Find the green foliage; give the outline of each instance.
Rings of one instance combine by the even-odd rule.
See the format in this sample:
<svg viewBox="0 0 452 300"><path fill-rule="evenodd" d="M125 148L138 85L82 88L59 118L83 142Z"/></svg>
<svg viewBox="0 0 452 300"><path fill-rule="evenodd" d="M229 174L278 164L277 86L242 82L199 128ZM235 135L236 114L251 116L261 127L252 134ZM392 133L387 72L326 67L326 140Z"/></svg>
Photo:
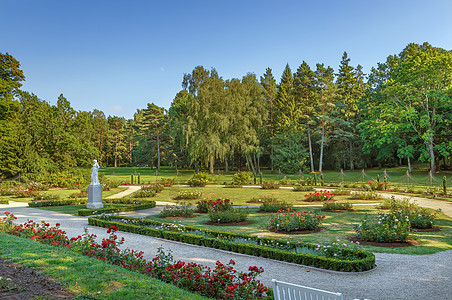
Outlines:
<svg viewBox="0 0 452 300"><path fill-rule="evenodd" d="M297 185L294 185L293 187L293 191L295 192L308 191L312 191L315 189L311 186Z"/></svg>
<svg viewBox="0 0 452 300"><path fill-rule="evenodd" d="M202 200L197 202L197 211L203 213L207 213L211 211L224 211L229 210L232 208L232 204L234 204L228 199L223 199L219 198L221 199L211 200Z"/></svg>
<svg viewBox="0 0 452 300"><path fill-rule="evenodd" d="M261 189L279 189L280 187L280 186L279 182L269 181L265 181L267 182L263 182L261 186Z"/></svg>
<svg viewBox="0 0 452 300"><path fill-rule="evenodd" d="M338 211L351 210L353 207L351 203L337 202L325 202L323 205L323 206L322 210L327 211Z"/></svg>
<svg viewBox="0 0 452 300"><path fill-rule="evenodd" d="M59 200L60 198L60 196L55 194L49 193L42 193L32 199L34 200L32 201L49 200Z"/></svg>
<svg viewBox="0 0 452 300"><path fill-rule="evenodd" d="M194 187L203 187L207 185L207 184L210 180L210 176L206 173L201 172L193 175L191 179L188 182L189 186Z"/></svg>
<svg viewBox="0 0 452 300"><path fill-rule="evenodd" d="M282 132L275 135L272 140L273 142L273 153L272 158L275 167L286 173L296 173L300 170L304 170L308 155L306 150L303 145L304 141L303 137L300 133L293 131L289 131L287 132Z"/></svg>
<svg viewBox="0 0 452 300"><path fill-rule="evenodd" d="M362 192L353 192L349 195L351 195L351 199L366 200L377 200L382 199L382 196L377 193L378 192L372 191L366 191Z"/></svg>
<svg viewBox="0 0 452 300"><path fill-rule="evenodd" d="M283 201L275 201L269 200L271 201L264 201L266 200L262 201L262 205L260 206L259 211L264 212L276 212L289 209L292 209L293 206Z"/></svg>
<svg viewBox="0 0 452 300"><path fill-rule="evenodd" d="M311 193L304 195L304 197L303 201L313 202L318 201L330 201L334 200L334 194L327 190L322 190L318 191L312 192Z"/></svg>
<svg viewBox="0 0 452 300"><path fill-rule="evenodd" d="M401 209L405 210L406 209L413 209L417 206L415 204L411 202L407 199L399 200L397 200L393 197L389 198L383 198L383 201L376 208L385 209L397 210Z"/></svg>
<svg viewBox="0 0 452 300"><path fill-rule="evenodd" d="M106 213L112 213L123 212L139 210L145 209L152 208L156 206L156 202L154 201L150 201L146 204L130 205L120 207L112 208L87 209L81 209L78 211L78 215L81 216L86 216L99 214Z"/></svg>
<svg viewBox="0 0 452 300"><path fill-rule="evenodd" d="M233 175L233 183L237 185L239 185L248 184L250 181L252 174L253 173L247 172L238 172Z"/></svg>
<svg viewBox="0 0 452 300"><path fill-rule="evenodd" d="M153 187L142 186L141 189L135 192L130 196L133 198L145 198L152 197L156 196L157 192L155 191Z"/></svg>
<svg viewBox="0 0 452 300"><path fill-rule="evenodd" d="M432 212L428 209L419 207L413 208L407 208L396 210L392 210L391 212L395 217L397 219L404 219L408 218L411 226L411 228L417 229L421 229L432 228L434 223L435 215L436 217L436 212Z"/></svg>

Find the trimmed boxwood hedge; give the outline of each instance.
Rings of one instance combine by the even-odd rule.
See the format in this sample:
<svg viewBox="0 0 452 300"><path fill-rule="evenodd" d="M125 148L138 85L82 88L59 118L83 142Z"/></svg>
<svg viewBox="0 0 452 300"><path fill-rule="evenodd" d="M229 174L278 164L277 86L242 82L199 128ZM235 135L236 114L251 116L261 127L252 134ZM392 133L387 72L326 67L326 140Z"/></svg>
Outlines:
<svg viewBox="0 0 452 300"><path fill-rule="evenodd" d="M32 201L28 202L28 206L33 207L38 207L57 206L78 205L87 203L87 199L85 198L83 199L71 199L59 200L37 201ZM120 199L104 199L101 201L105 204L148 204L154 202L150 200L140 200L129 198L122 198Z"/></svg>
<svg viewBox="0 0 452 300"><path fill-rule="evenodd" d="M114 208L110 208L88 209L82 209L78 210L78 215L81 216L87 216L95 214L110 213L124 212L131 211L146 209L155 207L157 202L153 201L147 201L147 203L145 204L134 205L130 205Z"/></svg>
<svg viewBox="0 0 452 300"><path fill-rule="evenodd" d="M359 259L349 260L339 259L304 253L297 253L271 247L261 246L264 244L278 242L284 244L288 241L275 239L259 238L250 235L238 233L232 233L206 229L202 229L192 226L184 226L189 230L201 230L207 232L214 237L208 237L200 235L184 233L162 229L158 229L108 220L95 217L90 217L88 221L90 225L108 228L115 225L119 230L171 240L197 245L251 255L300 264L325 269L346 272L358 272L370 270L375 267L375 255L367 251L355 249L343 249L342 253L351 254ZM251 238L259 242L260 245L240 243L215 237L220 237L236 238ZM290 242L291 244L303 247L314 248L318 245L306 243L294 242ZM157 224L174 225L170 223L165 223L148 220L139 220L148 224ZM129 217L118 217L118 218L131 220L136 219Z"/></svg>
<svg viewBox="0 0 452 300"><path fill-rule="evenodd" d="M0 199L0 204L9 204L9 200L7 199Z"/></svg>

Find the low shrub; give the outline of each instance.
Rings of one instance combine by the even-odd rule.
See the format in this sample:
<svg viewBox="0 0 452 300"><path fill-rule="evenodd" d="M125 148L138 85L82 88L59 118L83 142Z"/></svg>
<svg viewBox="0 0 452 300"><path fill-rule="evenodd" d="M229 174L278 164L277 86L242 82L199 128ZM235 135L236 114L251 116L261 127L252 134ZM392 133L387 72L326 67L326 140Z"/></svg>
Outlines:
<svg viewBox="0 0 452 300"><path fill-rule="evenodd" d="M185 190L187 191L182 191L178 193L178 195L173 199L184 199L189 200L198 199L202 196L202 192L198 191L189 191Z"/></svg>
<svg viewBox="0 0 452 300"><path fill-rule="evenodd" d="M10 196L15 194L17 190L16 189L15 187L2 187L4 188L0 188L0 196Z"/></svg>
<svg viewBox="0 0 452 300"><path fill-rule="evenodd" d="M356 237L361 239L365 241L376 242L388 243L395 242L403 242L407 240L410 236L410 222L408 217L401 218L397 218L394 214L379 214L376 220L373 220L368 217L368 215L362 219L360 224L353 225L354 229L356 233Z"/></svg>
<svg viewBox="0 0 452 300"><path fill-rule="evenodd" d="M49 190L50 186L49 184L45 184L35 181L29 181L31 182L27 182L27 184L25 186L26 189L33 190L33 189L39 191L45 191Z"/></svg>
<svg viewBox="0 0 452 300"><path fill-rule="evenodd" d="M382 202L378 205L377 204L377 208L382 209L389 209L393 210L406 209L413 209L416 207L415 203L410 202L408 199L396 200L393 195L391 198L384 198Z"/></svg>
<svg viewBox="0 0 452 300"><path fill-rule="evenodd" d="M142 186L141 189L142 190L146 192L154 191L156 193L161 193L159 192L163 191L164 187L163 185L159 183L154 183L156 184L151 184L146 186Z"/></svg>
<svg viewBox="0 0 452 300"><path fill-rule="evenodd" d="M238 172L234 174L232 178L233 184L240 185L248 184L250 182L252 175L252 173L250 172Z"/></svg>
<svg viewBox="0 0 452 300"><path fill-rule="evenodd" d="M207 184L210 180L210 176L206 173L201 172L193 175L191 179L189 180L188 181L189 186L194 187L203 187L207 185Z"/></svg>
<svg viewBox="0 0 452 300"><path fill-rule="evenodd" d="M17 189L14 195L15 195L16 198L27 198L36 197L40 194L39 193L35 188L31 189Z"/></svg>
<svg viewBox="0 0 452 300"><path fill-rule="evenodd" d="M391 211L391 214L395 216L397 219L401 219L408 218L410 222L411 228L418 229L422 229L433 228L434 220L436 216L436 212L433 212L428 209L419 207L413 208L405 208Z"/></svg>
<svg viewBox="0 0 452 300"><path fill-rule="evenodd" d="M365 191L361 192L352 192L351 195L351 199L366 200L377 200L382 199L382 195L381 197L376 191Z"/></svg>
<svg viewBox="0 0 452 300"><path fill-rule="evenodd" d="M212 200L202 200L197 202L197 211L201 213L207 213L210 211L225 211L231 209L233 203L228 199L224 199L218 198L220 199Z"/></svg>
<svg viewBox="0 0 452 300"><path fill-rule="evenodd" d="M85 216L108 213L114 213L132 211L145 209L152 208L156 206L156 202L154 201L149 201L147 204L131 205L113 208L109 208L89 209L82 209L78 210L78 215L81 216Z"/></svg>
<svg viewBox="0 0 452 300"><path fill-rule="evenodd" d="M282 201L283 202L277 201L264 201L260 207L259 211L264 212L276 212L289 209L292 209L293 205L287 204L286 202Z"/></svg>
<svg viewBox="0 0 452 300"><path fill-rule="evenodd" d="M170 187L174 185L176 180L173 178L161 178L157 181L159 182L157 183L165 187Z"/></svg>
<svg viewBox="0 0 452 300"><path fill-rule="evenodd" d="M62 200L48 200L32 201L28 202L28 206L31 207L40 207L59 206L76 205L85 204L87 203L87 199L66 199Z"/></svg>
<svg viewBox="0 0 452 300"><path fill-rule="evenodd" d="M225 184L225 188L242 188L243 186L239 184L233 183L229 183L231 184Z"/></svg>
<svg viewBox="0 0 452 300"><path fill-rule="evenodd" d="M33 200L33 201L50 200L59 200L60 198L60 196L55 194L49 193L43 193L39 195L34 197Z"/></svg>
<svg viewBox="0 0 452 300"><path fill-rule="evenodd" d="M262 182L261 187L261 189L279 189L280 187L280 183L272 181L268 181L266 182Z"/></svg>
<svg viewBox="0 0 452 300"><path fill-rule="evenodd" d="M321 215L315 211L292 212L289 208L284 211L280 211L274 215L270 218L269 223L268 229L271 231L283 231L287 232L296 231L309 230L313 230L321 224L325 216L326 215Z"/></svg>
<svg viewBox="0 0 452 300"><path fill-rule="evenodd" d="M208 213L210 221L216 223L236 223L246 221L249 213L247 209L237 208L229 208L231 209L223 210L217 210L211 209Z"/></svg>
<svg viewBox="0 0 452 300"><path fill-rule="evenodd" d="M258 203L271 202L278 201L276 196L271 195L269 196L264 196L254 197L250 200L247 202L252 203Z"/></svg>
<svg viewBox="0 0 452 300"><path fill-rule="evenodd" d="M190 207L183 204L181 205L166 205L161 212L161 217L185 217L192 216L194 213L194 209L190 208Z"/></svg>
<svg viewBox="0 0 452 300"><path fill-rule="evenodd" d="M341 195L349 195L351 194L351 190L345 189L335 189L331 191L333 193L338 196Z"/></svg>
<svg viewBox="0 0 452 300"><path fill-rule="evenodd" d="M88 191L86 187L85 189L81 189L80 192L71 193L69 196L69 198L87 198L88 196Z"/></svg>
<svg viewBox="0 0 452 300"><path fill-rule="evenodd" d="M7 199L0 199L0 204L9 204L9 200Z"/></svg>
<svg viewBox="0 0 452 300"><path fill-rule="evenodd" d="M290 180L285 176L284 177L284 178L280 180L279 179L279 184L284 186L285 185L289 185Z"/></svg>
<svg viewBox="0 0 452 300"><path fill-rule="evenodd" d="M351 210L353 206L352 205L351 203L341 202L327 202L323 204L323 206L322 210L340 211L345 210Z"/></svg>
<svg viewBox="0 0 452 300"><path fill-rule="evenodd" d="M329 201L333 200L335 195L330 192L330 191L325 190L322 190L314 192L304 195L305 198L303 200L308 202L323 201Z"/></svg>
<svg viewBox="0 0 452 300"><path fill-rule="evenodd" d="M294 185L293 187L293 191L295 192L299 192L304 191L304 192L308 191L312 191L315 189L311 186L298 185Z"/></svg>
<svg viewBox="0 0 452 300"><path fill-rule="evenodd" d="M376 190L381 191L389 189L390 186L394 186L395 185L391 184L385 180L383 181L367 181L368 186L370 190Z"/></svg>
<svg viewBox="0 0 452 300"><path fill-rule="evenodd" d="M157 192L152 188L150 187L142 186L141 189L135 192L130 196L133 198L147 198L156 196Z"/></svg>

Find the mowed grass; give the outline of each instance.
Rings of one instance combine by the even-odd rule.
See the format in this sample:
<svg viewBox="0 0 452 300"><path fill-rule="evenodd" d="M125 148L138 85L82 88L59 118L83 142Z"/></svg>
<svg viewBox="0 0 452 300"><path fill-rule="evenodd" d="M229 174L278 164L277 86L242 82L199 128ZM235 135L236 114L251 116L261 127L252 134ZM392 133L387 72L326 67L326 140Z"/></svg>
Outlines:
<svg viewBox="0 0 452 300"><path fill-rule="evenodd" d="M23 238L0 233L0 256L28 267L32 267L42 271L46 275L55 279L67 289L77 295L88 295L100 299L176 299L208 299L201 296L185 291L142 274L136 273L117 266L62 249L43 244Z"/></svg>
<svg viewBox="0 0 452 300"><path fill-rule="evenodd" d="M259 213L257 208L249 208L249 219L253 224L237 226L218 226L205 224L210 220L207 214L197 214L198 216L194 218L180 219L162 219L158 215L150 216L147 218L163 222L169 222L228 232L246 233L252 235L299 241L320 244L330 244L337 241L346 242L354 233L352 224L358 224L366 214L373 215L379 212L374 206L369 206L357 205L354 212L319 212L326 216L321 226L325 229L324 231L306 234L280 234L271 232L267 230L271 213ZM412 238L418 240L422 245L417 246L398 248L393 248L369 246L363 246L363 248L372 252L380 252L406 254L432 254L441 251L452 249L452 219L444 214L439 213L434 225L441 227L441 231L437 232L413 232ZM312 210L319 209L320 207L315 207L295 208L295 210Z"/></svg>
<svg viewBox="0 0 452 300"><path fill-rule="evenodd" d="M340 171L330 171L328 170L323 172L325 182L354 182L374 180L379 176L382 181L386 175L390 182L402 185L410 185L429 186L430 184L438 186L442 186L442 177L446 176L448 184L452 186L452 171L442 171L435 174L435 179L431 180L428 174L428 166L425 164L419 164L412 170L411 177L407 177L406 172L408 167L404 166L394 168L382 169L373 169L359 170L349 171L345 170L342 174ZM99 171L110 179L118 180L131 183L131 175L135 174L140 174L140 184L146 184L155 182L160 178L171 178L175 179L177 183L185 183L194 175L194 170L186 169L177 169L169 167L162 167L158 173L155 168L143 167L123 167L119 168L103 168ZM262 173L263 181L278 181L286 178L291 181L290 184L294 183L302 177L312 177L312 174L281 174L277 171L263 170ZM223 170L216 170L211 177L211 184L217 184L230 183L236 171L231 171L226 174ZM133 180L137 180L137 176L135 175ZM259 176L256 181L259 182Z"/></svg>

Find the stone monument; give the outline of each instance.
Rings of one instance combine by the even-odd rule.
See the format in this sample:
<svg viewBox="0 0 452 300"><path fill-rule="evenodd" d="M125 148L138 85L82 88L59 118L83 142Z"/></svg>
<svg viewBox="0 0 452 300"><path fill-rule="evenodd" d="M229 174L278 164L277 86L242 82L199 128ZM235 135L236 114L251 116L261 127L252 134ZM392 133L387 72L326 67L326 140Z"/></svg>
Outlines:
<svg viewBox="0 0 452 300"><path fill-rule="evenodd" d="M88 188L88 201L86 207L89 209L94 209L103 208L102 197L102 187L99 182L98 177L98 170L100 167L96 159L94 162L92 169L91 178L92 179L91 183Z"/></svg>

